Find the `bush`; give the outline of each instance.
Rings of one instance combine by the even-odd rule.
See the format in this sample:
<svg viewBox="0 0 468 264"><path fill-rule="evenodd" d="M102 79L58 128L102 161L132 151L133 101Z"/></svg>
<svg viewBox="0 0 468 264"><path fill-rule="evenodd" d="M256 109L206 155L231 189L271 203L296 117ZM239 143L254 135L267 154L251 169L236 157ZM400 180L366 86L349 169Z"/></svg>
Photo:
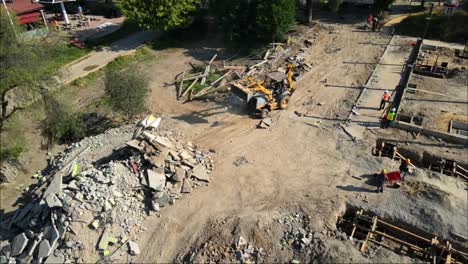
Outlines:
<svg viewBox="0 0 468 264"><path fill-rule="evenodd" d="M107 70L105 74L105 90L110 99L110 102L113 109L122 113L132 115L140 113L145 110L145 97L147 93L149 84L146 76L135 70L131 69L132 70L120 71Z"/></svg>
<svg viewBox="0 0 468 264"><path fill-rule="evenodd" d="M21 154L25 149L24 145L23 144L18 142L14 146L10 147L3 147L3 145L0 149L0 163L7 161L17 160Z"/></svg>
<svg viewBox="0 0 468 264"><path fill-rule="evenodd" d="M46 118L42 125L43 132L51 142L57 141L61 143L69 143L77 141L82 139L86 135L85 130L85 125L83 121L75 114L71 113L68 109L53 98L48 96L44 96L44 103L46 115Z"/></svg>

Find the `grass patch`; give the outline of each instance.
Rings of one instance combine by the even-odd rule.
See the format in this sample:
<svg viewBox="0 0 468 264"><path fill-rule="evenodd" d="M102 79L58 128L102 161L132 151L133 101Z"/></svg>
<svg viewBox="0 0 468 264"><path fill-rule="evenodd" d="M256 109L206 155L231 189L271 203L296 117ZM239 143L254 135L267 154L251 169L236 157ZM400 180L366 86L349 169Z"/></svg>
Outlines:
<svg viewBox="0 0 468 264"><path fill-rule="evenodd" d="M439 9L438 12L432 16L425 38L432 39L436 39L449 42L456 42L464 44L468 41L468 12L464 10L458 10L453 16L444 16ZM405 18L397 27L397 32L398 34L421 37L425 29L427 21L427 14L422 14Z"/></svg>
<svg viewBox="0 0 468 264"><path fill-rule="evenodd" d="M101 37L93 39L86 40L85 43L88 48L95 48L103 46L106 46L140 30L140 29L137 24L131 21L125 20L122 26L117 30L111 33Z"/></svg>

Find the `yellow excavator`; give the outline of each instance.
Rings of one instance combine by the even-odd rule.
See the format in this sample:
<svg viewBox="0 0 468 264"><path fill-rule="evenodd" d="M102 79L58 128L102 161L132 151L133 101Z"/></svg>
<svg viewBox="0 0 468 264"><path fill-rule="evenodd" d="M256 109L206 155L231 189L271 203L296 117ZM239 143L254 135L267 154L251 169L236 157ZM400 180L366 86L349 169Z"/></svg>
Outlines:
<svg viewBox="0 0 468 264"><path fill-rule="evenodd" d="M246 102L249 113L253 116L259 116L263 118L267 117L269 112L276 109L286 109L289 103L290 97L294 91L293 82L292 64L288 64L286 73L278 71L268 73L263 81L256 81L253 77L249 77L238 82L232 87L231 91Z"/></svg>

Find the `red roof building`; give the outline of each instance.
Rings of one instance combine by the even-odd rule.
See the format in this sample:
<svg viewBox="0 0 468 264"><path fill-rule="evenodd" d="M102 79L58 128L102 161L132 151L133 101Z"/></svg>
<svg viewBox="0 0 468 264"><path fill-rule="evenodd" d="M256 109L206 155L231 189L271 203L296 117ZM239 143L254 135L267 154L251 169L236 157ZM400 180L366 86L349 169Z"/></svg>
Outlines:
<svg viewBox="0 0 468 264"><path fill-rule="evenodd" d="M25 24L34 22L42 20L41 19L41 15L40 10L42 10L44 6L40 4L32 1L33 0L13 0L11 1L6 1L7 8L8 8L10 12L14 12L18 18L19 24Z"/></svg>

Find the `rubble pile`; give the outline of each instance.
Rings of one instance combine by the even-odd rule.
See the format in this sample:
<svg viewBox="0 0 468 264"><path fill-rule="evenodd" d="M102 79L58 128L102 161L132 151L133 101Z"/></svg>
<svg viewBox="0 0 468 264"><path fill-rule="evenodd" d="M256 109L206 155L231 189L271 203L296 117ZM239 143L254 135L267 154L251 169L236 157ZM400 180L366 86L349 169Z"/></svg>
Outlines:
<svg viewBox="0 0 468 264"><path fill-rule="evenodd" d="M309 221L310 216L302 213L298 213L294 215L287 215L278 219L278 222L283 225L285 225L283 236L281 239L281 244L283 247L299 251L307 247L310 247L314 240L314 236L309 227Z"/></svg>
<svg viewBox="0 0 468 264"><path fill-rule="evenodd" d="M160 208L173 204L184 195L201 185L210 181L213 162L209 157L210 152L180 139L172 131L144 131L141 135L121 146L115 145L108 146L106 143L116 144L115 140L107 140L102 136L88 138L72 146L63 154L56 156L50 163L49 175L39 176L37 187L28 189L28 195L31 199L16 211L12 216L2 223L15 235L8 241L2 241L0 249L1 263L16 262L60 263L69 262L84 262L99 259L106 261L114 261L127 254L138 255L140 251L137 241L138 234L146 230L142 223L147 216L160 214ZM121 135L120 141L130 139L132 125L111 131L114 136ZM95 160L94 152L106 148L114 149L112 156ZM87 259L82 256L84 250L96 255Z"/></svg>
<svg viewBox="0 0 468 264"><path fill-rule="evenodd" d="M247 242L241 235L235 243L228 244L228 242L224 243L216 243L211 240L201 245L200 248L191 250L188 254L186 254L182 260L183 263L217 263L221 262L228 263L263 263L267 253L261 247L257 247L252 244Z"/></svg>

